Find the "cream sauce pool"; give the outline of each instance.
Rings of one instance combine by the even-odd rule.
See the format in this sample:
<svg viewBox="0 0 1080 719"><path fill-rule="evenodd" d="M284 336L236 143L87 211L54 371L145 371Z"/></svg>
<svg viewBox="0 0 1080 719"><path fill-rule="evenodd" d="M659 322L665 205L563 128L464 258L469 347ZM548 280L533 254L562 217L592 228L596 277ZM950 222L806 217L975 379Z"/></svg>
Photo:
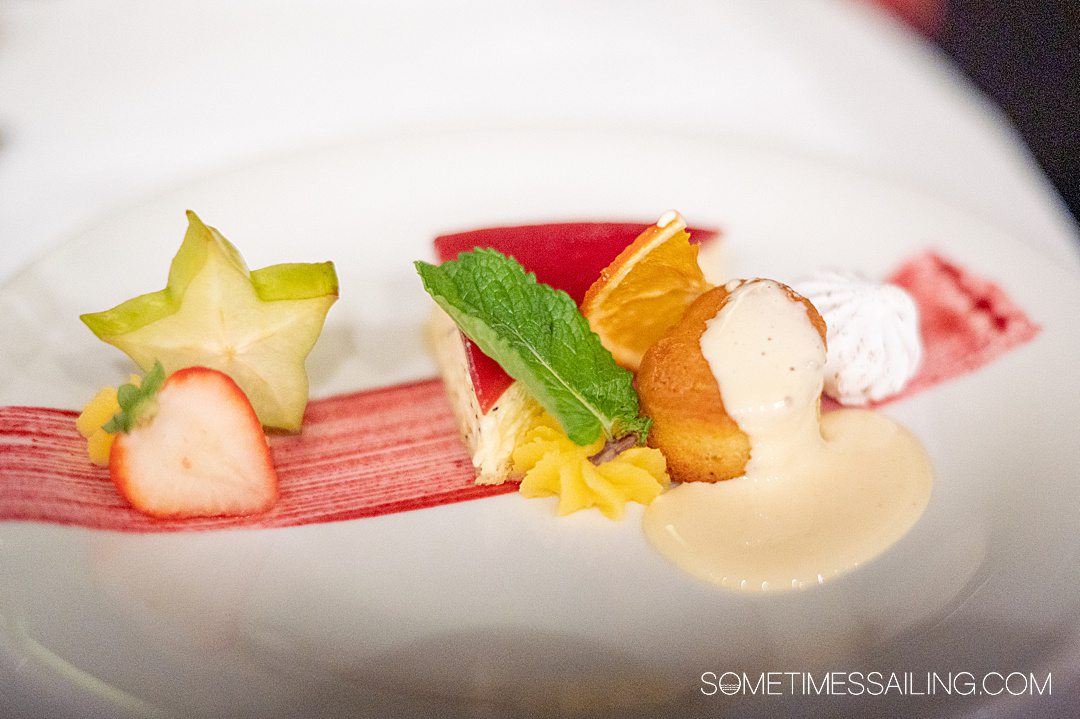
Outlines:
<svg viewBox="0 0 1080 719"><path fill-rule="evenodd" d="M882 552L906 533L923 512L931 496L932 476L929 461L917 438L888 418L867 410L839 410L819 418L818 408L825 362L825 346L802 304L791 299L784 288L773 281L759 280L736 286L716 317L709 321L700 346L718 383L726 411L749 437L751 453L744 477L717 483L685 483L656 498L645 511L644 526L648 538L662 553L691 574L723 586L750 591L768 591L808 587L853 569Z"/></svg>

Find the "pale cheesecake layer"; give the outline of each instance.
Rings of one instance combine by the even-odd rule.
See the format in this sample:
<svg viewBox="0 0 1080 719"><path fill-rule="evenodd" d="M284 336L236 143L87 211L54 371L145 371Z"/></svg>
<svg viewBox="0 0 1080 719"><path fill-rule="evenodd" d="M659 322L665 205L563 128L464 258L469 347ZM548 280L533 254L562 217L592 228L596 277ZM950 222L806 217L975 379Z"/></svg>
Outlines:
<svg viewBox="0 0 1080 719"><path fill-rule="evenodd" d="M430 344L433 351L463 438L472 457L473 464L477 471L477 484L501 484L512 476L511 454L535 418L542 413L542 408L518 381L512 382L486 412L482 410L472 378L466 346L456 325L444 311L436 307L426 327Z"/></svg>

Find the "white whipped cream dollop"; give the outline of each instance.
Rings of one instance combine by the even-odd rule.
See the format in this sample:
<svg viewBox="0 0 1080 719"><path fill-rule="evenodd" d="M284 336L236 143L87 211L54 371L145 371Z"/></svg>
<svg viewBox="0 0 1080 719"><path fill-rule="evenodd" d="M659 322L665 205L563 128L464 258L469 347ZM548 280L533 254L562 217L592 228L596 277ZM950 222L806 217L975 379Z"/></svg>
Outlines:
<svg viewBox="0 0 1080 719"><path fill-rule="evenodd" d="M860 406L887 398L900 392L917 371L922 355L918 313L915 303L908 293L894 285L872 281L856 273L828 269L791 284L794 289L812 302L827 324L827 354L824 383L824 392L845 405Z"/></svg>

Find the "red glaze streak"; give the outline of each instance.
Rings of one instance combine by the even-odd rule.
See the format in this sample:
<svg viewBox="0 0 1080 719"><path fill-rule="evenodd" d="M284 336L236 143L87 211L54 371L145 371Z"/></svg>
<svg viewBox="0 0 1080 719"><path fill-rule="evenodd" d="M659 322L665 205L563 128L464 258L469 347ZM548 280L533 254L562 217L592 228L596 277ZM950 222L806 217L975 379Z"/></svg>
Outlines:
<svg viewBox="0 0 1080 719"><path fill-rule="evenodd" d="M236 518L220 517L179 520L154 519L135 510L117 492L106 469L92 465L85 456L85 442L74 426L75 412L55 409L16 407L0 407L0 520L30 520L130 532L282 527L352 519L406 511L515 491L518 485L476 486L471 462L462 445L441 382L430 380L314 401L309 405L302 434L272 438L271 452L279 477L280 498L274 508L262 515Z"/></svg>
<svg viewBox="0 0 1080 719"><path fill-rule="evenodd" d="M904 288L913 296L919 309L924 352L922 367L901 395L907 396L946 380L975 370L1015 347L1032 340L1041 330L996 284L976 276L933 252L927 252L905 263L887 280Z"/></svg>
<svg viewBox="0 0 1080 719"><path fill-rule="evenodd" d="M313 401L309 406L301 435L273 437L271 450L280 481L280 500L270 512L254 517L165 520L145 516L128 505L111 483L107 470L91 465L85 456L85 442L74 427L75 412L48 408L0 407L0 520L27 520L130 532L185 531L247 527L268 528L353 519L424 508L516 491L517 485L479 486L473 484L474 471L458 437L456 425L439 380L428 380ZM902 396L908 396L943 381L970 372L1036 336L1039 329L996 285L973 275L931 252L907 261L890 279L912 293L921 313L925 355L922 368Z"/></svg>
<svg viewBox="0 0 1080 719"><path fill-rule="evenodd" d="M942 382L978 369L1015 347L1033 339L1041 330L996 284L975 275L933 252L925 252L904 263L886 280L905 289L913 298L918 308L924 355L919 370L901 393L872 405L879 406L911 396ZM821 404L824 412L840 406L826 396Z"/></svg>

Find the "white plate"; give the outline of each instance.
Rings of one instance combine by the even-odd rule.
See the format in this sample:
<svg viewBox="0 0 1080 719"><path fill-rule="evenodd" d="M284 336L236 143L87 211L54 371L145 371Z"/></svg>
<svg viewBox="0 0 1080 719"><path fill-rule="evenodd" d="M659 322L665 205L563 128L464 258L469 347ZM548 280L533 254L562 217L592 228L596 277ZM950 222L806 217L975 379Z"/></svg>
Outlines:
<svg viewBox="0 0 1080 719"><path fill-rule="evenodd" d="M996 713L1060 706L1080 667L1080 537L1078 372L1080 285L1074 276L985 224L918 192L803 158L715 141L620 131L534 130L414 136L353 143L289 156L191 184L108 218L38 262L0 291L0 402L76 407L129 369L125 357L92 338L76 317L162 285L189 206L240 246L252 267L282 261L334 259L344 290L309 364L316 396L431 375L417 329L429 306L409 262L430 256L430 238L439 231L501 223L574 218L651 218L674 206L696 223L723 226L734 272L787 278L825 263L880 273L929 245L999 282L1045 329L1038 338L987 367L887 409L924 439L938 473L930 508L907 537L867 566L819 589L773 596L744 596L697 582L664 561L641 536L638 510L614 524L590 512L556 520L551 503L512 495L372 519L287 529L139 536L26 523L0 524L0 692L15 715L127 716L159 711L184 716L299 716L397 713L484 716L573 708L709 716L732 708L759 713L865 707L854 699L705 697L699 692L704 671L1053 672L1053 697L885 697L897 713L954 713L991 705Z"/></svg>

